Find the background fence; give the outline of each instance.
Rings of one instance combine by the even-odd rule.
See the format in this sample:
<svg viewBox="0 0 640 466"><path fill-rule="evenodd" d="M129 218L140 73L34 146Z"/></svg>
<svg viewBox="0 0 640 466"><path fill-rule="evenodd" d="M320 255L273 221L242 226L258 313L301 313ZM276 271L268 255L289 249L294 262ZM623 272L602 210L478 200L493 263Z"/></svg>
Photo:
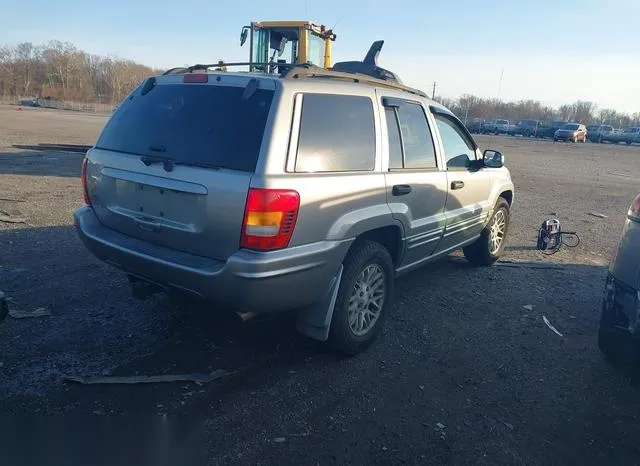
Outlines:
<svg viewBox="0 0 640 466"><path fill-rule="evenodd" d="M0 97L0 104L21 106L26 107L32 107L47 108L88 113L107 114L112 113L116 106L111 104L107 104L86 102L72 102L53 99L40 99L31 97L9 96Z"/></svg>

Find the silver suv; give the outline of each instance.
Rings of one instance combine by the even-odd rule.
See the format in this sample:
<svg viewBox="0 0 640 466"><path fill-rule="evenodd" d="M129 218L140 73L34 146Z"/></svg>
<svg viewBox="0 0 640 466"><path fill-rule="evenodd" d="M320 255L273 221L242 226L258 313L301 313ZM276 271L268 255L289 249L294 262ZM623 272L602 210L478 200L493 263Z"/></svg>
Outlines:
<svg viewBox="0 0 640 466"><path fill-rule="evenodd" d="M487 266L497 260L504 247L515 189L499 151L481 151L461 122L448 110L419 91L402 85L395 75L377 66L373 60L382 45L378 42L364 61L338 63L330 70L309 66L291 65L277 73L210 72L208 64L177 70L147 79L120 104L85 159L82 172L86 205L73 214L81 240L94 255L126 272L134 286L145 284L167 291L176 291L251 313L297 310L299 331L349 355L361 351L375 339L392 304L394 278L462 247L469 261Z"/></svg>
<svg viewBox="0 0 640 466"><path fill-rule="evenodd" d="M623 228L617 248L611 260L605 284L601 318L599 326L598 341L601 350L612 362L637 363L640 359L640 194L638 194L628 210L626 223Z"/></svg>

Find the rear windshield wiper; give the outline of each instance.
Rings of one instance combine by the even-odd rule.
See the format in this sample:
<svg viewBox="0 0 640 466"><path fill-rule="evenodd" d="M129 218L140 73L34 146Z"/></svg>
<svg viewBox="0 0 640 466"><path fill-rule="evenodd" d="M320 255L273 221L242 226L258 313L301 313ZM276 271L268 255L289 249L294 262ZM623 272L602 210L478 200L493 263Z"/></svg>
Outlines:
<svg viewBox="0 0 640 466"><path fill-rule="evenodd" d="M162 157L143 156L139 159L147 166L158 163L162 163L165 171L169 172L173 171L175 166L175 162L171 159Z"/></svg>

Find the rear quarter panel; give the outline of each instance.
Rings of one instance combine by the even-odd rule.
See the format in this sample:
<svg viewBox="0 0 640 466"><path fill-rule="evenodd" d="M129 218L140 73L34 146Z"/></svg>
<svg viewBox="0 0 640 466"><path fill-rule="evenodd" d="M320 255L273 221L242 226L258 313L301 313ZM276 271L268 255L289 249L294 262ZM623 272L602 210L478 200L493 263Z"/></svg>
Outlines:
<svg viewBox="0 0 640 466"><path fill-rule="evenodd" d="M259 162L259 167L252 181L252 186L279 189L294 189L300 194L300 209L290 246L295 246L327 240L338 241L352 239L364 232L394 223L387 202L384 174L380 172L381 160L380 116L374 89L369 87L332 83L330 87L320 82L299 82L295 84L284 83L278 97L279 101L278 111L274 118L273 135L267 149L268 156ZM361 172L296 173L294 169L297 152L302 97L303 93L322 93L366 96L372 99L375 128L375 163L373 171Z"/></svg>

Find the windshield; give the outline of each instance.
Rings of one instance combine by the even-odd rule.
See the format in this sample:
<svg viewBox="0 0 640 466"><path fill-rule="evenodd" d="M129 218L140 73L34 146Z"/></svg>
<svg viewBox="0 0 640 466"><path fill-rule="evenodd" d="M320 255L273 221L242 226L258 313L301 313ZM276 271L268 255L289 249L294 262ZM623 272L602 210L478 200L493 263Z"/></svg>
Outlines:
<svg viewBox="0 0 640 466"><path fill-rule="evenodd" d="M578 124L566 124L562 126L561 129L566 130L571 130L573 131L578 130L579 126Z"/></svg>
<svg viewBox="0 0 640 466"><path fill-rule="evenodd" d="M95 147L109 150L156 157L165 157L184 164L211 166L246 171L254 171L262 141L267 118L274 92L269 90L257 90L250 98L243 100L244 87L218 86L194 84L165 84L156 86L147 95L140 95L138 90L132 99L126 99L118 108L105 127Z"/></svg>

